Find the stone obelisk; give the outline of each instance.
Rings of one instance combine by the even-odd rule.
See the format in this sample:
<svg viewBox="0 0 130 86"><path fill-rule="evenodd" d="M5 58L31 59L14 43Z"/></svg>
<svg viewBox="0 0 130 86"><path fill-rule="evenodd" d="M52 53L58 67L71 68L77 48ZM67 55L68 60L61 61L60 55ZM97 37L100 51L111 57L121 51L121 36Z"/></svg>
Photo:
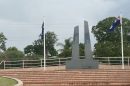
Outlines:
<svg viewBox="0 0 130 86"><path fill-rule="evenodd" d="M91 44L89 31L88 22L86 21L84 21L84 36L85 50L85 58L91 58L92 56Z"/></svg>
<svg viewBox="0 0 130 86"><path fill-rule="evenodd" d="M98 62L94 60L93 61L92 54L91 45L90 41L90 37L88 23L87 21L84 21L84 39L85 43L84 41L85 47L85 59L80 59L79 52L79 26L74 27L74 34L73 38L72 51L72 59L66 62L66 68L69 69L91 69L98 68Z"/></svg>
<svg viewBox="0 0 130 86"><path fill-rule="evenodd" d="M72 51L72 60L79 60L79 26L75 26L77 27L74 27L74 34L73 38Z"/></svg>
<svg viewBox="0 0 130 86"><path fill-rule="evenodd" d="M92 54L91 44L90 37L89 29L88 22L86 21L84 21L84 37L85 51L85 59L84 66L87 68L93 68L91 69L96 68L98 68L98 62L94 60L93 61Z"/></svg>
<svg viewBox="0 0 130 86"><path fill-rule="evenodd" d="M66 66L67 69L74 69L81 68L81 63L79 57L79 26L75 26L74 29L74 33L72 47L72 59L69 61L67 61Z"/></svg>

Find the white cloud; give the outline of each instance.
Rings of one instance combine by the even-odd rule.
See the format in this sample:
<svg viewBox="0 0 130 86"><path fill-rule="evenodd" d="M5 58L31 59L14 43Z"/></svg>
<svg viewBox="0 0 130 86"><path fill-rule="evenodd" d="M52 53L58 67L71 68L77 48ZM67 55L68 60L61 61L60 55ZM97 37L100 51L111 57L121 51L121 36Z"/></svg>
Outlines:
<svg viewBox="0 0 130 86"><path fill-rule="evenodd" d="M130 0L0 0L0 31L5 33L5 34L9 40L7 41L7 45L10 46L15 46L22 50L26 45L30 44L35 40L37 39L41 31L41 24L44 18L45 20L45 27L46 31L54 31L58 36L59 42L63 42L64 40L65 39L73 36L73 27L76 25L80 25L80 40L82 43L84 39L83 36L83 20L85 20L89 21L90 29L91 31L91 26L95 25L97 22L109 16L118 16L122 11L122 13L125 17L129 17L129 12L128 10L130 6L129 5ZM92 34L91 35L91 41L93 45L95 41L95 40Z"/></svg>

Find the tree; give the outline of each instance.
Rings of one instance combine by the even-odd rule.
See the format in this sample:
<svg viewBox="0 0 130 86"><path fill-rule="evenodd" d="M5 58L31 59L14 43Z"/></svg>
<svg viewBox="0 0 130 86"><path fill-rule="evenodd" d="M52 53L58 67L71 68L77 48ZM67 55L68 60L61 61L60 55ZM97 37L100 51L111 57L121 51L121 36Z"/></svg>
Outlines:
<svg viewBox="0 0 130 86"><path fill-rule="evenodd" d="M80 43L79 46L80 56L85 56L85 51L84 53L85 47L83 43Z"/></svg>
<svg viewBox="0 0 130 86"><path fill-rule="evenodd" d="M62 44L64 43L58 43L57 46L61 46L62 48L57 51L61 51L60 52L59 56L62 57L71 57L72 55L72 42L73 42L71 37L67 39L66 38L64 42L66 43ZM84 45L85 44L81 43L80 42L79 47L80 56L84 56Z"/></svg>
<svg viewBox="0 0 130 86"><path fill-rule="evenodd" d="M47 32L45 35L46 41L45 39L46 43L46 55L48 56L49 53L52 57L53 56L57 55L57 52L55 48L54 47L54 46L58 39L57 38L56 34L53 32Z"/></svg>
<svg viewBox="0 0 130 86"><path fill-rule="evenodd" d="M23 52L19 50L15 47L10 47L5 51L6 59L13 60L22 59L24 56Z"/></svg>
<svg viewBox="0 0 130 86"><path fill-rule="evenodd" d="M6 58L6 56L4 52L0 52L0 61L7 59Z"/></svg>
<svg viewBox="0 0 130 86"><path fill-rule="evenodd" d="M58 43L57 46L63 47L57 51L61 52L60 53L59 56L62 57L70 57L72 52L72 40L71 39L73 38L69 37L71 38L65 39L64 44L62 43Z"/></svg>
<svg viewBox="0 0 130 86"><path fill-rule="evenodd" d="M112 56L110 57L117 56L121 56L121 41L120 28L120 24L118 27L117 26L113 32L108 32L108 30L110 27L112 23L113 21L114 23L115 17L110 17L108 18L107 18L101 21L99 21L97 25L92 27L92 32L96 38L97 42L94 46L95 47L94 51L94 55L97 56L103 57L108 56ZM129 19L124 18L122 19L123 21L123 32L124 42L123 40L124 44L124 55L126 56L130 56L130 55L129 51L126 51L130 49L130 41L127 39L130 39L130 35L129 37L128 35L130 31L130 27L128 29L128 26L130 26L130 21Z"/></svg>
<svg viewBox="0 0 130 86"><path fill-rule="evenodd" d="M57 41L57 37L55 33L53 32L48 32L45 34L46 40L45 39L46 43L46 57L50 56L48 55L53 56L57 55L57 52L54 46L55 46L55 44ZM43 55L44 54L43 51L43 47L44 49L43 44L43 40L41 39L37 39L39 40L35 40L33 43L33 45L29 45L24 48L24 53L28 55L31 53L37 55Z"/></svg>
<svg viewBox="0 0 130 86"><path fill-rule="evenodd" d="M30 56L32 56L34 51L34 49L33 45L29 45L24 48L24 53Z"/></svg>
<svg viewBox="0 0 130 86"><path fill-rule="evenodd" d="M33 49L34 49L33 53L37 55L43 55L44 54L43 51L43 47L44 49L43 45L43 41L40 39L36 40L33 42Z"/></svg>
<svg viewBox="0 0 130 86"><path fill-rule="evenodd" d="M4 42L8 39L3 35L5 34L1 33L0 34L0 51L5 51L6 49L5 43L7 42Z"/></svg>

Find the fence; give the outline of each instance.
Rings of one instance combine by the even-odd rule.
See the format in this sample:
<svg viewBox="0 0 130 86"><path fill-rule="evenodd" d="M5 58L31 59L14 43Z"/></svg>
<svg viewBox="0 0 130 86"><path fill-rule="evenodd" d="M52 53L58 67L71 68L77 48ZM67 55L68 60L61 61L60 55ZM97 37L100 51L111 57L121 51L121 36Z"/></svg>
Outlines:
<svg viewBox="0 0 130 86"><path fill-rule="evenodd" d="M1 69L6 69L21 68L29 68L40 67L44 67L44 60L42 59L38 60L24 60L10 61L1 61L0 66ZM95 57L94 59L99 61L100 65L121 65L122 61L121 63L122 60L121 57ZM50 58L46 59L46 67L50 67L57 66L57 67L61 66L65 66L66 61L71 59L71 57L66 57L68 58ZM130 57L126 57L124 58L125 66L126 66L130 67ZM82 59L85 57L81 56L81 60Z"/></svg>

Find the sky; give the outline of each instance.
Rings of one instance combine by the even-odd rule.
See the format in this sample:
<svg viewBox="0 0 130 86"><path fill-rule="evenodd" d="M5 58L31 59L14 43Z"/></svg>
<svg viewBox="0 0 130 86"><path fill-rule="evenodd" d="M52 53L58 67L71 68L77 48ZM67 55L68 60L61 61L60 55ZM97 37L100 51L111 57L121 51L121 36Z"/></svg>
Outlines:
<svg viewBox="0 0 130 86"><path fill-rule="evenodd" d="M64 43L64 40L70 37L73 37L74 27L74 26L79 25L80 42L84 43L84 31L83 24L84 20L87 20L89 24L89 27L91 39L92 48L93 50L93 46L96 42L95 38L91 32L92 26L96 25L97 23L105 18L112 16L118 16L122 13L122 16L127 18L130 19L130 15L129 11L130 5L129 6L130 0L0 0L0 32L3 32L7 39L6 44L7 47L11 47L15 46L19 49L23 51L24 48L28 45L32 44L35 39L36 41L39 37L40 32L41 34L41 26L44 19L45 25L45 32L48 31L53 31L57 35L58 41L59 42Z"/></svg>

